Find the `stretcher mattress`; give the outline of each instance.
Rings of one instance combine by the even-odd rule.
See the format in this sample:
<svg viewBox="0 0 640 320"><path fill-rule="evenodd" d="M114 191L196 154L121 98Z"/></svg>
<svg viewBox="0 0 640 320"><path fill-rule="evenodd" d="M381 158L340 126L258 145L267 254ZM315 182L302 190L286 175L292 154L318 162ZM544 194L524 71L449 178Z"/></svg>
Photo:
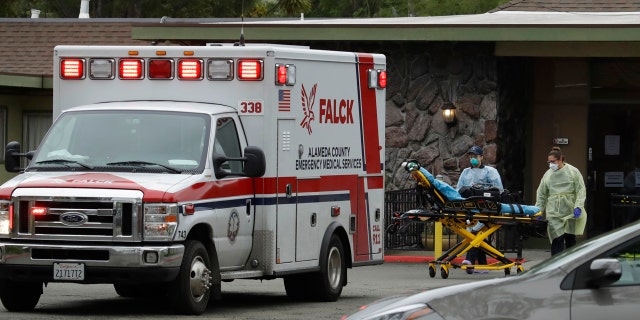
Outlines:
<svg viewBox="0 0 640 320"><path fill-rule="evenodd" d="M450 201L462 200L466 200L466 198L462 197L456 189L444 182L434 178L432 174L423 167L419 167L419 171L425 176L432 186L434 186L444 197ZM500 203L500 214L505 215L520 215L531 216L540 213L540 208L530 205L521 205Z"/></svg>

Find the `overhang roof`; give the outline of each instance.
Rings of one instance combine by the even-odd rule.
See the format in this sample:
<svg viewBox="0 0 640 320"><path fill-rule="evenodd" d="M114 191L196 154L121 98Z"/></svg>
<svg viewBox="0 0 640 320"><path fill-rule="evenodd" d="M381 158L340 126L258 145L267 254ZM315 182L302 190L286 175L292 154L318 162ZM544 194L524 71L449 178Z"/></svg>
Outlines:
<svg viewBox="0 0 640 320"><path fill-rule="evenodd" d="M488 41L496 42L501 41L640 41L640 12L610 12L604 13L526 12L500 11L502 12L468 15L421 17L347 19L304 19L281 21L244 21L194 24L174 23L135 24L132 29L132 38L140 40L156 40L187 41L191 40L218 41L239 39L241 25L246 39L258 41Z"/></svg>
<svg viewBox="0 0 640 320"><path fill-rule="evenodd" d="M154 41L168 40L172 43L199 44L210 42L238 41L242 29L247 42L370 41L383 42L406 41L483 41L496 43L496 55L512 56L629 57L640 57L640 12L606 12L588 13L499 11L494 13L450 16L353 19L243 19L183 19L0 19L0 34L4 35L0 46L0 86L51 88L53 47L58 44L149 45Z"/></svg>
<svg viewBox="0 0 640 320"><path fill-rule="evenodd" d="M490 12L505 11L535 11L558 12L629 12L638 11L640 7L640 0L575 0L513 0L490 11Z"/></svg>

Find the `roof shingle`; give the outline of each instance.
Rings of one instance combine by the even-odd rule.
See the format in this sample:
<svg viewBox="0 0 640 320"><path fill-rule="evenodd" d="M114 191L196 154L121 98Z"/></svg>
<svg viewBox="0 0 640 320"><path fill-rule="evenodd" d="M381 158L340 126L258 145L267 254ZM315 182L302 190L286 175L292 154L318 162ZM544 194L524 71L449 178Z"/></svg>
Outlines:
<svg viewBox="0 0 640 320"><path fill-rule="evenodd" d="M57 45L125 45L129 44L140 45L150 45L148 41L131 40L131 22L100 22L92 19L91 21L58 22L30 21L26 22L6 21L0 21L0 33L3 39L0 43L0 74L51 76L53 63L53 48Z"/></svg>

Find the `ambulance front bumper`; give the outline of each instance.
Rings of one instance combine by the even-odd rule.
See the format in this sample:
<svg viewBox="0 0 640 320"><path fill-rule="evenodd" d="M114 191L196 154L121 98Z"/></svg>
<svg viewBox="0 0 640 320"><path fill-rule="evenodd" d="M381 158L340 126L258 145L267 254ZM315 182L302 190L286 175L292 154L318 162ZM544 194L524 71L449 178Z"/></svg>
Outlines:
<svg viewBox="0 0 640 320"><path fill-rule="evenodd" d="M85 275L82 280L71 282L94 283L108 283L125 282L130 283L161 282L173 280L178 274L184 253L184 245L152 246L102 246L52 245L24 243L0 243L0 279L9 279L19 281L54 281L54 264L67 263L81 264Z"/></svg>

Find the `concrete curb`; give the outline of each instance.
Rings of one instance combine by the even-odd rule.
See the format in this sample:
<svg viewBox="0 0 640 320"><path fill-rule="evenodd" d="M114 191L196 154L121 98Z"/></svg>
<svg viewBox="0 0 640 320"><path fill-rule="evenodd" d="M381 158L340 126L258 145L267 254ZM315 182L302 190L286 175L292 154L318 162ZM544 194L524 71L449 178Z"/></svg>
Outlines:
<svg viewBox="0 0 640 320"><path fill-rule="evenodd" d="M432 262L435 258L432 256L415 256L392 255L384 257L384 263L425 263ZM461 264L465 257L457 257L452 260L452 263ZM493 264L498 262L498 260L494 258L487 257L487 264ZM523 263L527 260L523 258L520 262ZM515 260L514 258L509 260Z"/></svg>

